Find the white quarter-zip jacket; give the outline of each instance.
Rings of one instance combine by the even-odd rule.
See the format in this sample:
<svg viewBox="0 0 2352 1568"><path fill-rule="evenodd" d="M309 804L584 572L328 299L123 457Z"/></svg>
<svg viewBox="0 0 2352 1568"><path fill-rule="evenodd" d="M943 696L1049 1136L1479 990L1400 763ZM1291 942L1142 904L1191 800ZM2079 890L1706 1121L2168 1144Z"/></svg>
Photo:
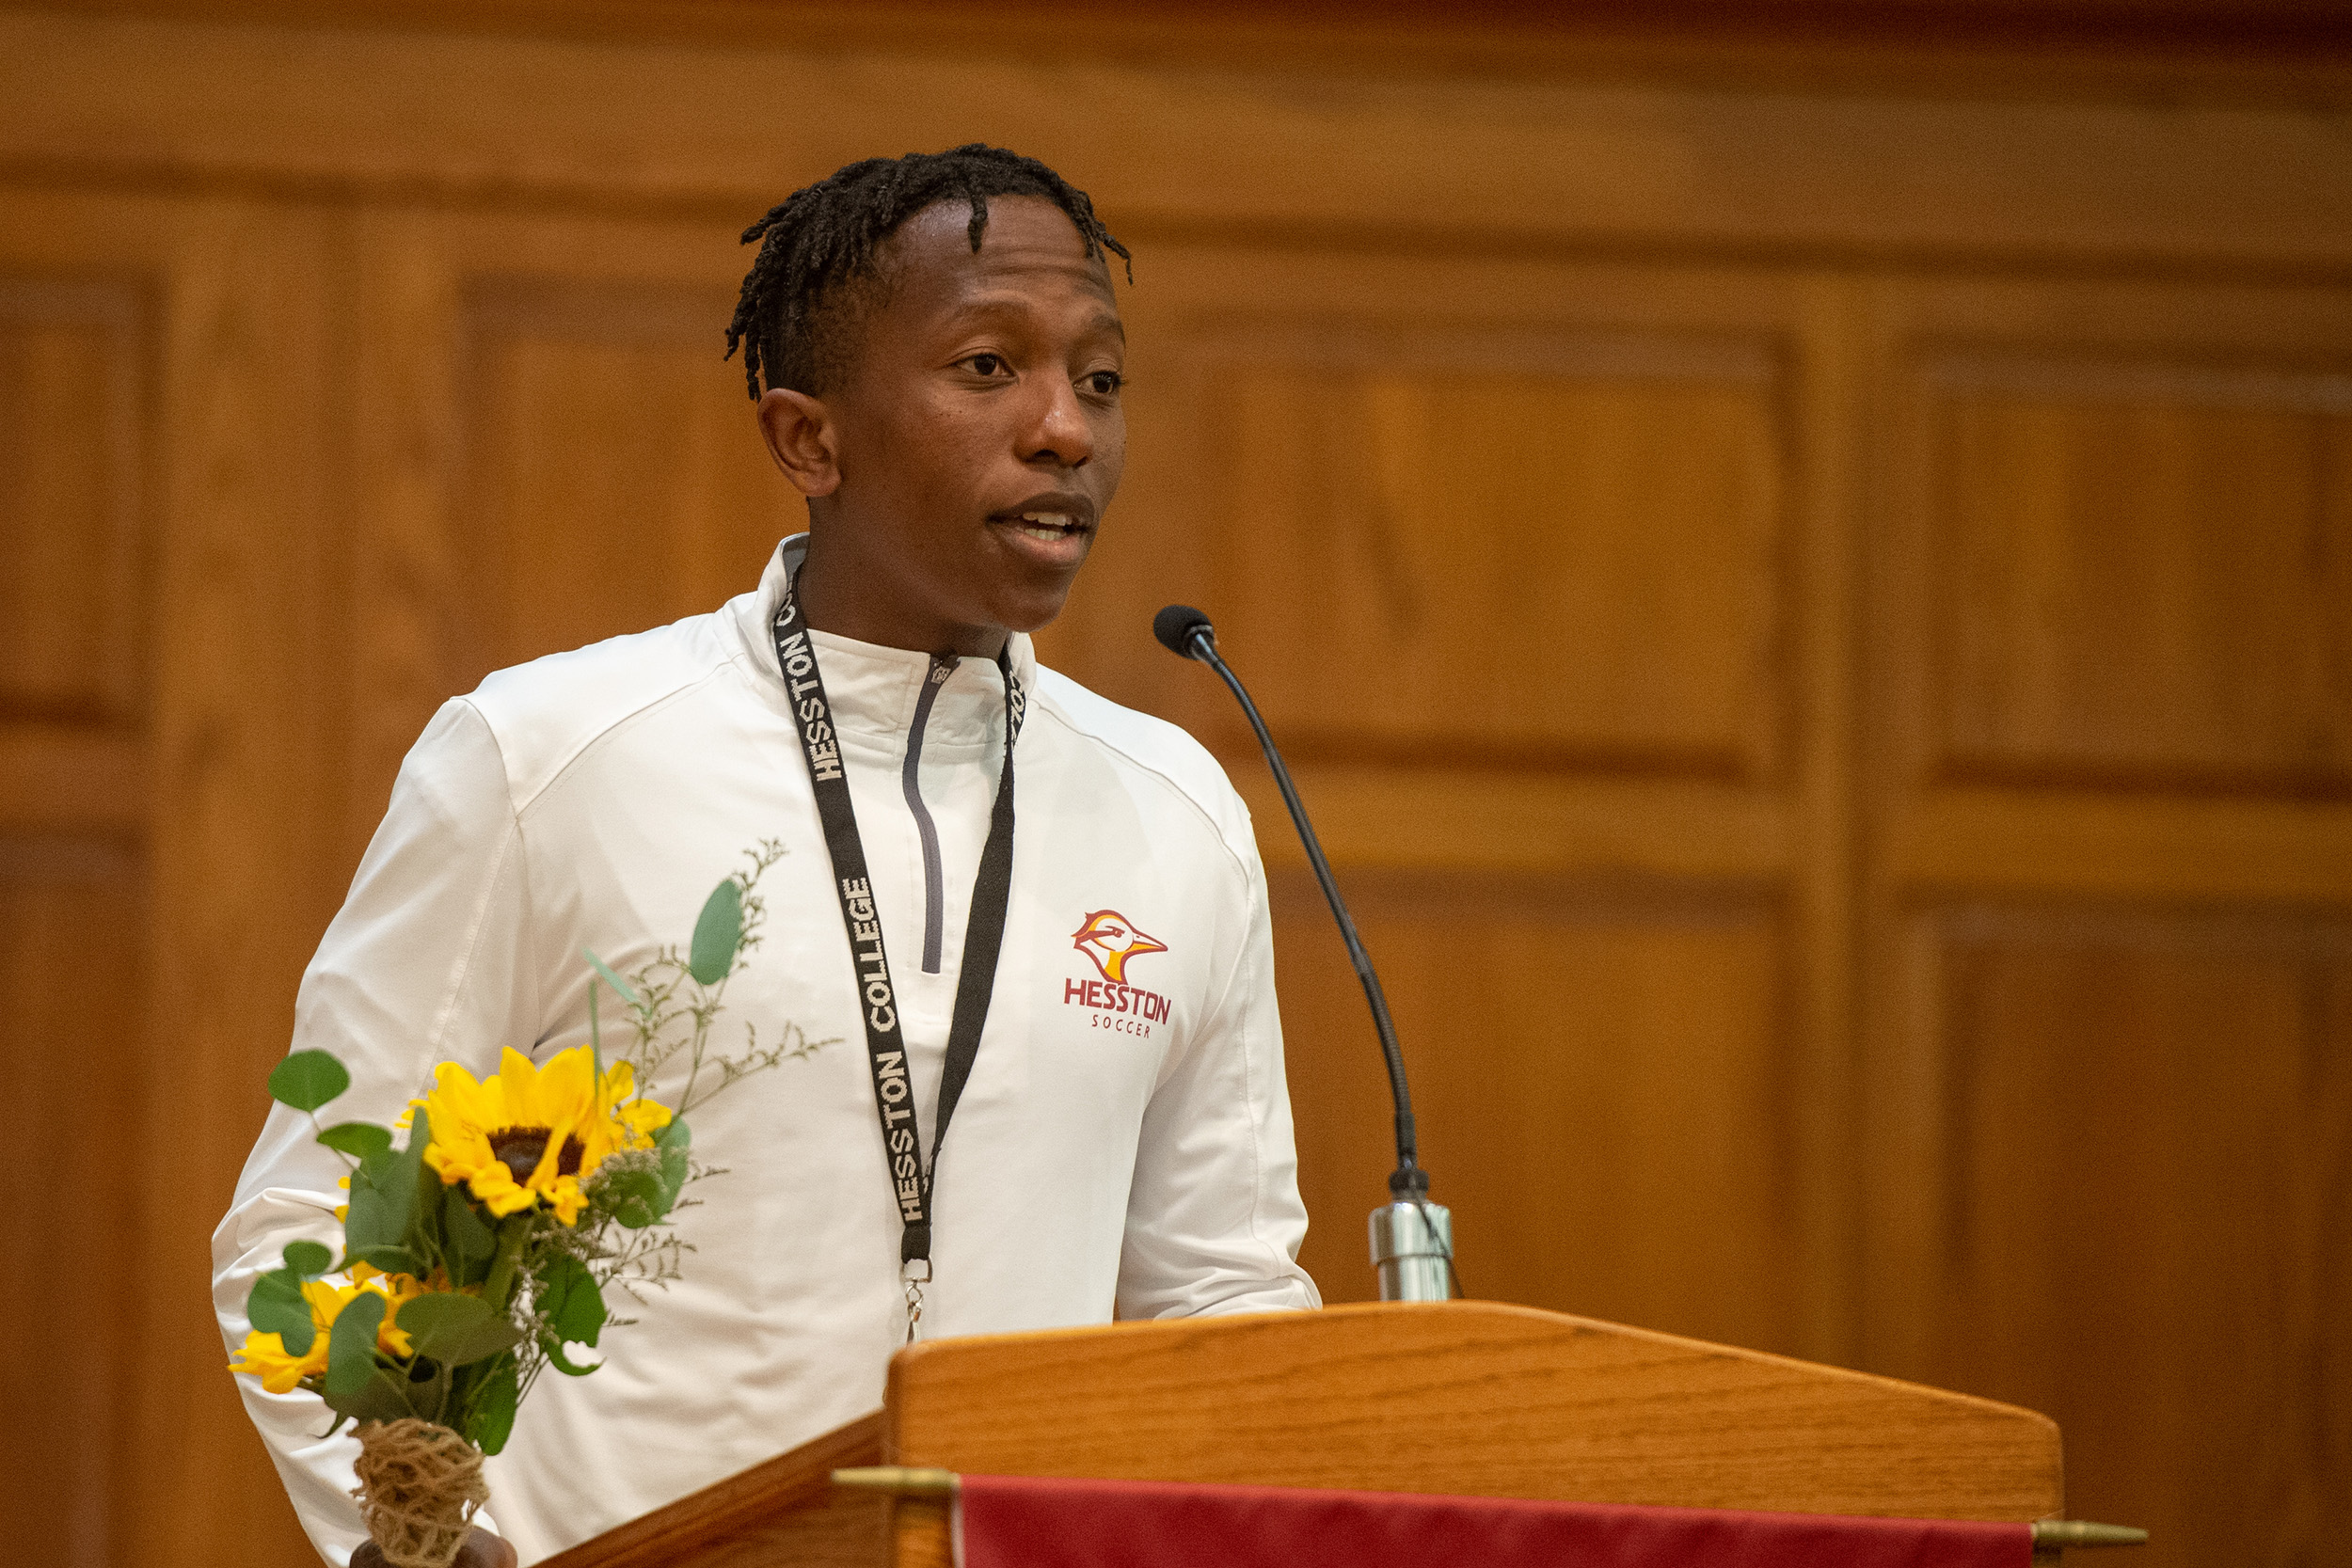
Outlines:
<svg viewBox="0 0 2352 1568"><path fill-rule="evenodd" d="M388 813L299 990L294 1046L332 1051L354 1080L321 1119L392 1122L443 1060L485 1076L511 1045L539 1060L588 1037L586 947L625 974L688 939L705 896L763 838L787 847L758 885L768 920L713 1036L721 1051L792 1038L815 1049L736 1085L692 1117L696 1156L724 1171L689 1187L682 1282L612 1306L637 1323L606 1331L593 1375L541 1377L490 1473L490 1519L530 1563L825 1432L880 1404L885 1362L906 1335L898 1219L878 1120L848 934L769 626L781 591L805 547L802 536L781 546L759 589L709 614L502 672L441 709L404 763ZM1211 756L1179 728L1118 706L1035 663L1026 637L1012 639L1011 661L1030 698L1015 752L1016 841L1004 942L985 1030L939 1166L924 1338L1320 1305L1295 1256L1303 1238L1263 879L1247 811ZM996 664L872 646L818 632L812 638L836 723L898 995L927 1151L970 901L1003 756L1005 695ZM298 1237L336 1243L339 1164L304 1116L275 1106L214 1242L215 1306L230 1347L243 1343L249 1283ZM236 1379L312 1540L337 1564L364 1538L349 1491L357 1443L309 1393L277 1396ZM668 1069L650 1092L675 1103Z"/></svg>

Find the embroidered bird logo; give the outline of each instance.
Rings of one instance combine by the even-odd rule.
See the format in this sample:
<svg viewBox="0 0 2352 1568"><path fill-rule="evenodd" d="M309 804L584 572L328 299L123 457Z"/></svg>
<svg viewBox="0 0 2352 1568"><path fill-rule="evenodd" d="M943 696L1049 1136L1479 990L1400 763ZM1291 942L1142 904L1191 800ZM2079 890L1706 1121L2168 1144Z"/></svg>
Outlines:
<svg viewBox="0 0 2352 1568"><path fill-rule="evenodd" d="M1115 984L1124 984L1123 972L1126 961L1137 957L1169 950L1166 944L1141 931L1115 910L1102 910L1089 914L1073 936L1073 945L1092 960L1105 980Z"/></svg>

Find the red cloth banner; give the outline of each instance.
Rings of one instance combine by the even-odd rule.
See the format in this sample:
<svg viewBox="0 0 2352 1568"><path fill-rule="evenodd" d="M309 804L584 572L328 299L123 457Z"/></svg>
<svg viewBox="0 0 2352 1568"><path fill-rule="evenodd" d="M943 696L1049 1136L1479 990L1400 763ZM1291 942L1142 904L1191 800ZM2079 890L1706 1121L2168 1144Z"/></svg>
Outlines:
<svg viewBox="0 0 2352 1568"><path fill-rule="evenodd" d="M2030 1527L2025 1524L1916 1520L1330 1490L970 1475L962 1477L960 1542L962 1568L2030 1568Z"/></svg>

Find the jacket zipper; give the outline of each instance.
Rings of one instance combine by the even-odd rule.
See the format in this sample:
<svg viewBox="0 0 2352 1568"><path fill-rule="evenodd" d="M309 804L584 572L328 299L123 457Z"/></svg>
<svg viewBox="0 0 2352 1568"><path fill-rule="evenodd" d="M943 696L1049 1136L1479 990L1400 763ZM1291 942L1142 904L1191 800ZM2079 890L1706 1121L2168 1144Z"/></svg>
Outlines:
<svg viewBox="0 0 2352 1568"><path fill-rule="evenodd" d="M914 711L902 770L902 792L918 829L923 857L926 895L922 972L930 975L941 973L944 932L944 894L940 850L934 822L920 795L919 769L927 721L940 689L956 670L959 661L956 656L931 655L930 669Z"/></svg>

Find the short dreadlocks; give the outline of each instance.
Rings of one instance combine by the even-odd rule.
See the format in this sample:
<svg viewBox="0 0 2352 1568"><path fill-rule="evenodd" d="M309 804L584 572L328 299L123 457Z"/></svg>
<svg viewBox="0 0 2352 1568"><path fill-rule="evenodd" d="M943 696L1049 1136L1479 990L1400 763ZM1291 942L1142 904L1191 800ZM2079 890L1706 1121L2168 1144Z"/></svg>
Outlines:
<svg viewBox="0 0 2352 1568"><path fill-rule="evenodd" d="M876 251L909 218L938 201L965 201L970 207L969 237L973 251L980 250L991 196L1035 196L1050 200L1072 219L1091 260L1116 253L1133 273L1130 252L1098 220L1089 198L1040 161L975 142L943 152L862 160L793 195L744 231L742 243L762 242L726 334L728 358L741 345L750 394L755 402L766 386L820 395L841 370L842 286L853 279L877 277Z"/></svg>

